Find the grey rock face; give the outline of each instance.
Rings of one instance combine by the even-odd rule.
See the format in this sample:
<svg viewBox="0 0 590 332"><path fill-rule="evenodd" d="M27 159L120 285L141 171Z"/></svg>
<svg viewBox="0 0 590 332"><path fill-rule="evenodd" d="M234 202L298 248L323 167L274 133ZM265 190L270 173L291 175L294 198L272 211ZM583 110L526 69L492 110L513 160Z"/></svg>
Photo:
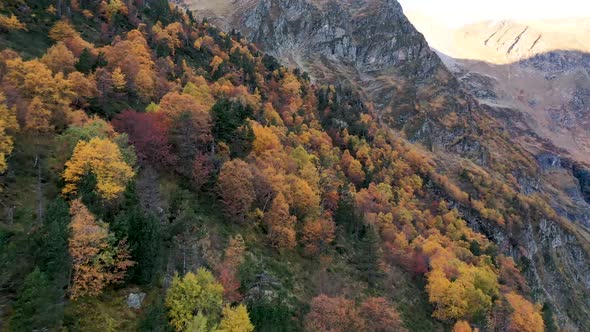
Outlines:
<svg viewBox="0 0 590 332"><path fill-rule="evenodd" d="M137 310L141 309L142 303L145 298L146 294L142 292L138 292L140 293L130 293L127 298L126 302L129 307Z"/></svg>
<svg viewBox="0 0 590 332"><path fill-rule="evenodd" d="M526 67L531 67L541 71L549 73L554 75L558 75L568 71L576 69L581 67L590 68L590 55L585 53L570 51L553 51L551 52L543 53L522 61L521 64Z"/></svg>

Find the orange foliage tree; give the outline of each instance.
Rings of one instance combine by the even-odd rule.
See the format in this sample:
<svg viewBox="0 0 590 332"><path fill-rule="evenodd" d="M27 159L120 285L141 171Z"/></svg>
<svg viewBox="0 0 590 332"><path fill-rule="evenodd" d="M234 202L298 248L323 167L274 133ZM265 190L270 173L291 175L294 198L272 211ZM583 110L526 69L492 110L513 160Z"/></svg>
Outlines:
<svg viewBox="0 0 590 332"><path fill-rule="evenodd" d="M235 159L224 163L221 169L217 185L219 195L224 206L226 215L233 221L243 222L255 199L255 194L253 182L253 176L247 163L239 159Z"/></svg>
<svg viewBox="0 0 590 332"><path fill-rule="evenodd" d="M343 170L346 175L356 186L360 186L364 182L365 176L361 163L352 156L348 150L345 150L342 156L341 163Z"/></svg>
<svg viewBox="0 0 590 332"><path fill-rule="evenodd" d="M404 332L408 330L404 326L399 314L388 302L385 298L379 297L370 297L361 304L360 311L360 316L364 319L367 331L384 332L393 331Z"/></svg>
<svg viewBox="0 0 590 332"><path fill-rule="evenodd" d="M511 316L507 331L514 332L540 332L544 331L544 322L540 311L540 307L534 305L518 294L512 292L506 295L506 298L510 304L514 311Z"/></svg>
<svg viewBox="0 0 590 332"><path fill-rule="evenodd" d="M156 81L155 64L152 58L150 49L144 36L139 30L132 30L127 33L126 39L115 42L113 45L105 47L104 50L110 69L114 69L119 67L126 77L131 89L136 91L143 100L148 100L155 94Z"/></svg>
<svg viewBox="0 0 590 332"><path fill-rule="evenodd" d="M229 244L225 251L225 255L221 264L217 267L218 279L223 286L224 292L224 298L227 302L232 303L239 302L242 298L242 294L240 294L239 289L241 285L238 276L238 270L244 259L245 246L244 239L239 234L230 238Z"/></svg>
<svg viewBox="0 0 590 332"><path fill-rule="evenodd" d="M453 328L453 331L451 332L471 332L473 331L469 323L461 320L461 321L456 322L456 323Z"/></svg>
<svg viewBox="0 0 590 332"><path fill-rule="evenodd" d="M134 264L130 259L130 254L125 242L115 243L114 235L109 232L107 223L97 220L78 198L71 203L70 213L72 217L71 222L71 235L69 241L69 250L73 263L73 270L70 290L72 299L76 299L82 296L94 296L99 295L107 284L121 282L124 278L126 270Z"/></svg>
<svg viewBox="0 0 590 332"><path fill-rule="evenodd" d="M335 225L331 217L326 216L318 219L311 219L306 221L302 231L301 240L307 255L312 256L325 252L329 246L333 241L335 237Z"/></svg>
<svg viewBox="0 0 590 332"><path fill-rule="evenodd" d="M211 137L211 129L212 125L211 121L211 117L206 106L201 103L194 97L188 94L180 94L176 92L172 92L165 95L162 99L159 105L159 111L167 117L170 124L184 114L189 114L193 128L196 132L195 134L201 143L210 141Z"/></svg>
<svg viewBox="0 0 590 332"><path fill-rule="evenodd" d="M296 243L296 235L295 231L296 217L290 215L289 210L289 206L283 194L279 193L274 199L270 209L264 216L264 221L268 228L268 240L272 246L278 249L291 249L295 247Z"/></svg>

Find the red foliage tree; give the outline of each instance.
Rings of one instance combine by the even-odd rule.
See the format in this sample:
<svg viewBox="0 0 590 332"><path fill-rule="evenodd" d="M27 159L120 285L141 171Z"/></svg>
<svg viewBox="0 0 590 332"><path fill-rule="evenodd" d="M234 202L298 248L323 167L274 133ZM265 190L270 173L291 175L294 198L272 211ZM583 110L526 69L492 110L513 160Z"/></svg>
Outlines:
<svg viewBox="0 0 590 332"><path fill-rule="evenodd" d="M171 152L171 148L168 139L168 129L166 126L161 114L155 113L139 113L133 110L126 110L117 116L113 121L113 125L117 131L129 134L129 140L135 147L137 155L140 161L155 167L167 167L173 165L175 161L175 157Z"/></svg>
<svg viewBox="0 0 590 332"><path fill-rule="evenodd" d="M208 180L211 173L213 169L213 166L210 160L205 154L199 153L195 158L193 162L193 167L192 176L193 184L198 191Z"/></svg>

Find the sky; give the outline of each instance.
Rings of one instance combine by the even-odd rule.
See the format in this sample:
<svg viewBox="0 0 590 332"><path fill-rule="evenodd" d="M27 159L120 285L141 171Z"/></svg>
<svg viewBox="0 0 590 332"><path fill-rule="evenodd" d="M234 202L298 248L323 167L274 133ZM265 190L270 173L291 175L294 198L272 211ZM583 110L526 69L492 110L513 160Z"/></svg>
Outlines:
<svg viewBox="0 0 590 332"><path fill-rule="evenodd" d="M405 11L415 11L427 16L435 17L439 20L450 25L460 25L473 22L491 19L544 19L578 17L590 17L590 0L398 0L402 5Z"/></svg>

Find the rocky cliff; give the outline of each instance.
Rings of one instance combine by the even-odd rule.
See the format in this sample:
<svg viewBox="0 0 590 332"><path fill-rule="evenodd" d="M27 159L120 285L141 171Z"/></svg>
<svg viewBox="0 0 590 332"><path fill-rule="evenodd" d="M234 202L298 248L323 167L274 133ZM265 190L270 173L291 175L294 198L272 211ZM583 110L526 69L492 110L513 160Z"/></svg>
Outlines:
<svg viewBox="0 0 590 332"><path fill-rule="evenodd" d="M522 194L539 194L560 213L543 219L534 211L522 214L519 228L499 227L472 210L458 203L469 223L495 241L501 249L519 261L530 281L536 298L551 305L560 325L575 330L590 330L590 265L586 249L590 247L590 234L585 226L590 217L590 208L576 198L581 197L581 185L571 169L560 164L551 170L509 138L512 129L494 119L496 110L484 107L463 88L463 84L450 72L422 36L407 19L396 0L349 1L285 0L210 1L197 0L193 3L197 16L206 16L226 29L236 29L267 52L286 63L309 72L315 82L350 86L363 97L366 104L374 109L380 120L403 133L409 140L423 143L440 163L442 172L459 181L465 165L482 171L500 182L509 183ZM477 194L471 183L463 180L464 190ZM479 84L490 86L490 79L484 77ZM488 98L497 92L491 89Z"/></svg>

